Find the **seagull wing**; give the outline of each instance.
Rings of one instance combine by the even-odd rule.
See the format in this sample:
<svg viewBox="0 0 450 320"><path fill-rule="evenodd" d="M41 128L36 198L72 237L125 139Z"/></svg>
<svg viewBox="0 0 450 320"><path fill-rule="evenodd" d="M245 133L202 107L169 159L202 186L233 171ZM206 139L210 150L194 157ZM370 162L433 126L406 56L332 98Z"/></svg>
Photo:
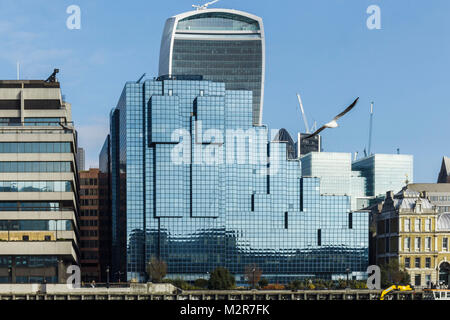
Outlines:
<svg viewBox="0 0 450 320"><path fill-rule="evenodd" d="M317 135L322 131L327 128L325 126L325 125L321 127L313 133L307 136L302 138L302 140L304 139L308 139L313 137Z"/></svg>
<svg viewBox="0 0 450 320"><path fill-rule="evenodd" d="M359 98L360 97L356 98L354 102L350 105L342 112L335 117L334 120L337 120L343 116L347 113L352 109L353 109L357 102L358 102Z"/></svg>

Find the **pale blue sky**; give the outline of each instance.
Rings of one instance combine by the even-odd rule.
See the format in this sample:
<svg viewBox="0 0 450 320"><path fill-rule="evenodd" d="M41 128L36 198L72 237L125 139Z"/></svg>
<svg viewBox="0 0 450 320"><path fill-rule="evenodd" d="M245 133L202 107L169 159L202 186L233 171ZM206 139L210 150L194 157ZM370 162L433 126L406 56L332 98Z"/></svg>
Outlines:
<svg viewBox="0 0 450 320"><path fill-rule="evenodd" d="M262 17L265 24L267 51L265 103L262 121L271 128L286 128L293 136L297 130L304 130L296 98L296 92L300 92L310 122L317 121L319 125L333 117L357 96L361 97L360 102L354 110L342 119L340 128L323 132L324 151L362 153L368 143L369 101L375 100L375 111L372 150L378 153L395 153L398 147L402 153L415 155L415 182L435 182L443 155L450 155L447 148L450 130L449 86L450 82L450 25L447 20L450 13L450 0L415 1L407 0L294 0L279 1L267 0L222 0L213 7L240 9ZM193 0L168 0L162 1L124 0L0 0L0 79L16 79L16 61L20 61L22 79L42 79L47 77L55 67L60 68L59 80L67 100L72 103L74 121L80 134L80 145L86 148L87 166L96 166L100 149L108 129L108 113L115 105L125 82L138 79L145 71L149 77L157 76L160 39L165 20L171 16L192 9ZM81 7L81 30L66 29L66 8L73 3ZM366 27L367 7L373 4L380 5L382 30L370 30Z"/></svg>

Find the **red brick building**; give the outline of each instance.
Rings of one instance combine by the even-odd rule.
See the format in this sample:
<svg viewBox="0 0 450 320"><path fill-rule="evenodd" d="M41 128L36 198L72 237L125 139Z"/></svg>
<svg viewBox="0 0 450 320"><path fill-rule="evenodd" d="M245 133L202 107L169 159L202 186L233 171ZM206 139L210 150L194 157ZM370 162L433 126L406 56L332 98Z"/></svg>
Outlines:
<svg viewBox="0 0 450 320"><path fill-rule="evenodd" d="M79 171L80 189L79 195L80 199L80 242L81 261L82 281L87 282L95 281L98 282L107 282L107 270L111 263L111 225L109 200L109 192L108 175L100 172L98 168L92 168L87 171Z"/></svg>
<svg viewBox="0 0 450 320"><path fill-rule="evenodd" d="M99 245L99 169L91 169L87 171L79 171L80 191L79 195L80 199L80 242L82 281L89 282L94 280L97 282L101 282L101 271Z"/></svg>

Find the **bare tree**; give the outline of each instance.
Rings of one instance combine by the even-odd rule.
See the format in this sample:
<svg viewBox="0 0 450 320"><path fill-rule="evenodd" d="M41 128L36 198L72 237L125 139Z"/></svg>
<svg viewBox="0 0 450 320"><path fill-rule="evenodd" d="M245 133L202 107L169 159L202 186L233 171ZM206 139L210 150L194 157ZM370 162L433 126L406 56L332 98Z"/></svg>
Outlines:
<svg viewBox="0 0 450 320"><path fill-rule="evenodd" d="M247 281L252 287L253 288L255 288L256 284L257 283L258 283L260 279L262 274L262 271L255 263L248 265L245 268L245 277Z"/></svg>
<svg viewBox="0 0 450 320"><path fill-rule="evenodd" d="M147 272L152 282L160 283L162 280L165 276L167 272L167 264L162 260L155 257L152 257L148 263L147 268Z"/></svg>

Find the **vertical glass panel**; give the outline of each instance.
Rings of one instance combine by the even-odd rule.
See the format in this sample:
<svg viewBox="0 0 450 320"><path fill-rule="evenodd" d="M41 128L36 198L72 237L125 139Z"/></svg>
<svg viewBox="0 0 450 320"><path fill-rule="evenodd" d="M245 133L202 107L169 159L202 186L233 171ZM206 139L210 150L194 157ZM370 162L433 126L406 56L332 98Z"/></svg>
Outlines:
<svg viewBox="0 0 450 320"><path fill-rule="evenodd" d="M39 153L40 151L40 143L35 143L37 142L31 144L32 146L32 150L31 152L35 153Z"/></svg>
<svg viewBox="0 0 450 320"><path fill-rule="evenodd" d="M33 144L31 143L24 143L24 151L25 153L29 153L34 152L31 150L33 150L32 148Z"/></svg>
<svg viewBox="0 0 450 320"><path fill-rule="evenodd" d="M23 171L28 172L32 172L32 162L25 162L24 166L25 168L25 170Z"/></svg>
<svg viewBox="0 0 450 320"><path fill-rule="evenodd" d="M61 163L59 162L53 162L53 172L61 172Z"/></svg>
<svg viewBox="0 0 450 320"><path fill-rule="evenodd" d="M58 153L62 152L61 151L61 143L54 143L54 148L53 152Z"/></svg>
<svg viewBox="0 0 450 320"><path fill-rule="evenodd" d="M10 143L10 152L13 153L17 153L18 151L18 144L16 143Z"/></svg>

